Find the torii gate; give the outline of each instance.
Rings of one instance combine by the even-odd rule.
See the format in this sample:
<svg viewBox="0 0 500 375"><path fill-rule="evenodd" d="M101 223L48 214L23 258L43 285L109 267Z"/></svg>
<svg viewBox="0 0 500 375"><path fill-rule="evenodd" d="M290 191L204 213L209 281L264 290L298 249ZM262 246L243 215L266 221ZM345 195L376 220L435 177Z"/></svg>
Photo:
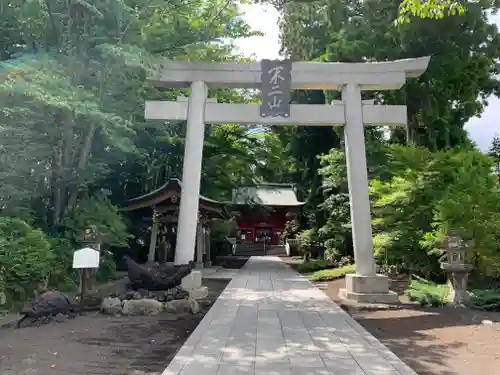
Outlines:
<svg viewBox="0 0 500 375"><path fill-rule="evenodd" d="M291 104L289 117L261 117L260 104L223 104L207 98L208 88L242 88L259 89L263 83L260 62L242 62L214 63L179 61L168 61L163 64L159 75L151 80L157 87L176 88L190 88L190 99L175 102L163 101L146 101L144 118L152 120L188 120L183 165L182 187L175 264L184 264L193 260L196 234L205 124L222 124L226 123L311 126L344 126L345 144L353 241L356 269L356 274L346 276L346 289L341 291L342 297L360 302L395 302L398 296L389 290L389 281L387 277L377 274L373 254L371 219L364 133L363 125L406 125L407 120L406 105L375 105L362 101L361 92L399 89L405 84L406 79L420 76L427 68L430 56L389 62L344 63L293 62L291 68L291 88L310 90L324 89L342 91L342 101L335 101L331 104Z"/></svg>

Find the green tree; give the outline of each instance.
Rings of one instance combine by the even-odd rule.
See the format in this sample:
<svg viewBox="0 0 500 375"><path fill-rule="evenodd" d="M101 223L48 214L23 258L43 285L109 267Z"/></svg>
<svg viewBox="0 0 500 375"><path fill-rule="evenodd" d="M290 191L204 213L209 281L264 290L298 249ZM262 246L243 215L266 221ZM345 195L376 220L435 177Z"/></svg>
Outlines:
<svg viewBox="0 0 500 375"><path fill-rule="evenodd" d="M399 1L390 0L378 1L324 0L303 4L290 4L285 6L281 24L283 53L296 60L336 61L345 62L380 61L431 56L431 61L426 73L417 79L410 79L402 90L376 93L371 97L384 104L406 104L408 109L408 131L392 130L392 140L403 144L408 143L429 147L435 150L468 143L467 133L463 128L469 119L481 113L487 97L499 93L499 84L495 74L499 70L496 55L500 42L497 27L489 21L488 14L498 8L495 3L469 3L463 16L451 16L441 20L418 19L395 28L391 21L398 15ZM328 99L334 98L334 93L328 93Z"/></svg>
<svg viewBox="0 0 500 375"><path fill-rule="evenodd" d="M495 135L492 141L491 145L489 149L488 154L493 159L494 163L494 170L500 180L500 137L497 135Z"/></svg>
<svg viewBox="0 0 500 375"><path fill-rule="evenodd" d="M156 72L157 66L164 58L225 61L239 58L233 51L232 39L254 34L238 15L237 10L224 0L179 2L175 1L126 0L122 1L72 0L29 1L11 0L0 4L0 101L0 212L26 221L51 235L48 241L56 260L51 265L50 283L61 283L70 276L68 262L82 232L89 227L105 234L109 245L123 245L127 238L127 229L117 207L101 197L101 187L111 191L111 202L121 204L123 200L155 189L171 177L180 177L182 162L185 124L145 121L143 112L145 99L162 99L173 100L187 90L156 90L146 79ZM249 152L255 143L243 127L223 125L212 129L207 127L203 190L223 199L230 190L229 186L252 178L253 153ZM222 101L245 101L248 95L237 90L214 90L209 93Z"/></svg>

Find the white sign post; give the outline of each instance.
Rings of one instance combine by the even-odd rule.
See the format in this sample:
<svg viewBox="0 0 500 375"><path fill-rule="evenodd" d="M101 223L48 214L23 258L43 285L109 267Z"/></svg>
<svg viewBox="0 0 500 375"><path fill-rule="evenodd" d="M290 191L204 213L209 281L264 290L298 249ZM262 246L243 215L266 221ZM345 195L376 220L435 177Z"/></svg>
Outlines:
<svg viewBox="0 0 500 375"><path fill-rule="evenodd" d="M255 62L212 63L185 61L165 61L158 75L150 79L155 86L173 88L190 88L190 96L187 102L145 101L145 118L151 120L187 120L181 200L175 259L175 264L184 264L193 260L196 234L204 131L205 124L223 124L227 123L312 126L344 126L346 156L356 274L346 276L346 289L341 291L343 297L360 302L395 302L398 295L389 292L389 279L382 275L377 275L373 255L372 234L364 133L363 126L368 125L381 125L406 126L407 112L405 105L375 105L371 102L362 102L362 91L396 90L402 87L408 78L419 77L427 68L429 57L383 62L345 63L292 62L290 89L315 90L333 90L342 92L342 100L329 104L291 104L287 117L261 117L260 104L239 104L215 103L207 98L208 88L239 88L258 89L263 87L261 63Z"/></svg>
<svg viewBox="0 0 500 375"><path fill-rule="evenodd" d="M100 252L94 249L88 247L75 251L73 255L73 268L80 270L81 281L80 302L80 314L83 314L84 306L84 297L86 286L86 274L89 273L85 270L96 269L99 267L100 259Z"/></svg>

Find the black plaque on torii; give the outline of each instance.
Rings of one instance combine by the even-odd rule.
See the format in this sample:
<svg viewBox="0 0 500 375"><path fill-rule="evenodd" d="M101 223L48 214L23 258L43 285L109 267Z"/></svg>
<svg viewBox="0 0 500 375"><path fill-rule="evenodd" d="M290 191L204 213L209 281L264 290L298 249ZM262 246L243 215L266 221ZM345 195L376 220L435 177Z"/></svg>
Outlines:
<svg viewBox="0 0 500 375"><path fill-rule="evenodd" d="M291 72L292 64L290 60L268 60L266 59L261 61L261 83L262 103L260 107L260 113L261 117L279 117L290 117L291 85Z"/></svg>

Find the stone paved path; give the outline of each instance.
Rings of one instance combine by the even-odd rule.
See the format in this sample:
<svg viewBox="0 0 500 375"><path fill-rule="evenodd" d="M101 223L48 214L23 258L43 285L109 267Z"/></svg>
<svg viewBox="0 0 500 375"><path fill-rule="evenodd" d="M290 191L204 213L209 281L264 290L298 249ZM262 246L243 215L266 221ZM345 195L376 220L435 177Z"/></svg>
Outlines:
<svg viewBox="0 0 500 375"><path fill-rule="evenodd" d="M306 278L301 276L276 257L252 257L233 279L167 368L162 375L331 375L417 375Z"/></svg>

